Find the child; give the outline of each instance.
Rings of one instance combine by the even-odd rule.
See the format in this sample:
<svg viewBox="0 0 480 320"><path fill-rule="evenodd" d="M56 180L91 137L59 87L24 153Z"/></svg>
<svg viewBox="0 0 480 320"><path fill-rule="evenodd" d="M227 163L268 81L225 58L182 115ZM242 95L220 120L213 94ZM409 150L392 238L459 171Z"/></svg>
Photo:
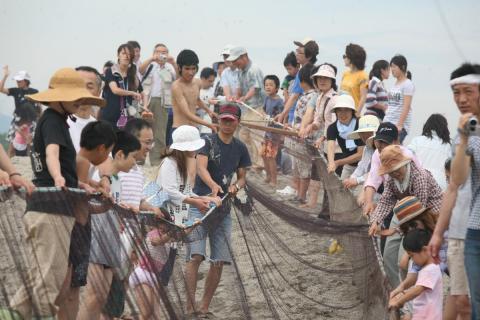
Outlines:
<svg viewBox="0 0 480 320"><path fill-rule="evenodd" d="M100 184L92 180L93 167L102 163L108 158L117 139L113 128L109 123L101 121L95 121L88 124L81 133L80 142L80 149L77 155L77 173L79 180L79 186L90 192L100 191ZM63 292L66 294L59 298L60 309L58 315L59 319L65 314L75 319L78 312L80 287L86 285L90 251L91 237L91 225L88 221L88 216L85 216L85 223L78 223L79 217L72 230L69 259L69 269L71 269L72 275L71 285Z"/></svg>
<svg viewBox="0 0 480 320"><path fill-rule="evenodd" d="M313 80L311 78L313 67L311 64L306 64L299 72L300 85L304 92L298 100L295 110L293 122L293 127L295 130L299 130L301 125L302 119L307 111L307 107L312 99L316 99L318 96L314 88ZM294 185L298 180L298 191L296 196L293 201L302 204L306 204L306 195L310 180L312 164L312 162L298 157L294 157L293 166L293 173ZM293 144L294 152L301 155L308 154L308 152L304 140L296 140Z"/></svg>
<svg viewBox="0 0 480 320"><path fill-rule="evenodd" d="M403 246L406 251L415 264L421 267L417 280L414 286L405 291L400 292L390 299L389 304L389 308L399 308L408 301L412 301L413 305L413 316L412 320L437 320L442 319L442 301L443 295L442 274L439 266L434 263L434 260L429 251L428 246L432 233L426 230L414 229L407 233L403 240Z"/></svg>
<svg viewBox="0 0 480 320"><path fill-rule="evenodd" d="M44 200L44 194L33 192L31 196L27 198L27 205L26 212L23 218L27 235L27 244L36 252L28 266L28 282L18 290L11 302L11 308L25 319L30 319L35 311L34 317L55 317L58 311L57 299L63 284L67 279L68 261L71 233L76 219L71 215L72 207L67 203L58 202L52 203ZM76 152L69 134L66 119L70 115L76 112L81 104L90 104L103 106L105 102L102 98L95 97L87 90L83 79L74 69L66 68L57 71L50 80L49 89L39 93L27 96L29 100L47 105L48 109L44 111L37 124L33 141L33 148L31 154L33 171L35 175L34 184L38 187L63 187L78 188L78 181L75 162Z"/></svg>
<svg viewBox="0 0 480 320"><path fill-rule="evenodd" d="M107 300L112 282L112 278L122 278L125 273L122 269L126 259L122 259L122 253L125 249L121 247L120 232L120 224L119 219L111 210L105 213L92 215L92 237L90 253L90 262L88 270L87 283L85 290L85 300L81 307L78 317L80 319L98 319ZM136 137L124 131L121 131L116 134L117 141L112 150L113 159L111 162L111 184L110 188L112 197L115 203L120 204L120 194L122 190L120 181L118 177L118 172L128 172L136 163L135 156L142 146ZM90 164L79 157L78 170L83 183L87 183ZM97 182L104 179L99 177L96 171L92 176ZM118 290L120 294L125 294L120 285ZM95 182L89 184L95 187Z"/></svg>
<svg viewBox="0 0 480 320"><path fill-rule="evenodd" d="M30 149L33 137L33 133L35 129L35 122L37 119L37 114L35 110L35 106L29 102L23 102L16 112L16 119L14 127L15 129L15 134L12 143L15 152L15 156L28 156Z"/></svg>
<svg viewBox="0 0 480 320"><path fill-rule="evenodd" d="M144 254L140 259L139 265L129 277L129 286L134 289L136 300L140 311L141 319L156 319L155 315L160 315L160 298L158 294L157 288L159 284L157 280L164 267L167 262L169 255L169 249L166 243L170 241L170 235L167 233L166 224L159 224L158 227L153 229L147 233L146 240L146 251L149 254Z"/></svg>
<svg viewBox="0 0 480 320"><path fill-rule="evenodd" d="M288 53L284 60L284 66L287 72L287 74L284 79L281 86L282 92L283 90L284 101L288 101L288 99L292 90L295 77L298 72L300 67L298 63L294 52L293 51ZM293 116L293 110L292 112L292 118Z"/></svg>
<svg viewBox="0 0 480 320"><path fill-rule="evenodd" d="M270 132L265 133L264 141L262 142L261 155L263 159L265 168L267 175L265 182L270 184L272 187L276 187L277 181L277 167L276 158L280 142L281 136ZM277 93L279 88L280 83L278 77L274 75L267 75L264 79L264 85L267 96L264 105L263 109L267 116L272 119L282 111L283 111L283 101Z"/></svg>

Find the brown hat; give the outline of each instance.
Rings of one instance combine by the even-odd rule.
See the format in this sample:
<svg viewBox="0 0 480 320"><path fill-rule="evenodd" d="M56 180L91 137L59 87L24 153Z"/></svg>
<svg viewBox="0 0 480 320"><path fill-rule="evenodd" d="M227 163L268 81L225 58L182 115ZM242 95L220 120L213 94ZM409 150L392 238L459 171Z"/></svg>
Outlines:
<svg viewBox="0 0 480 320"><path fill-rule="evenodd" d="M95 105L103 107L107 102L103 99L92 95L86 88L85 82L78 72L71 68L64 68L57 70L50 80L49 85L49 89L38 93L26 96L26 98L34 102L44 103L57 102L78 102L83 105Z"/></svg>
<svg viewBox="0 0 480 320"><path fill-rule="evenodd" d="M391 145L384 148L380 154L380 158L381 164L378 171L378 175L384 175L392 172L402 167L411 162L411 158L404 155L402 151L400 146L396 145Z"/></svg>

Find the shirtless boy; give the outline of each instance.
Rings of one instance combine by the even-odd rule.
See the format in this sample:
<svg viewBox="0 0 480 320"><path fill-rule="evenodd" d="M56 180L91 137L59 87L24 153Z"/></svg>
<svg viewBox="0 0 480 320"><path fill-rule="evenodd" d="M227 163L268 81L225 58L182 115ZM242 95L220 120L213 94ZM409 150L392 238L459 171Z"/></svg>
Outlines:
<svg viewBox="0 0 480 320"><path fill-rule="evenodd" d="M197 55L191 50L186 49L181 51L177 57L177 61L180 77L173 83L172 88L173 122L173 130L182 125L190 125L194 126L203 125L212 129L213 132L216 132L216 127L214 124L206 122L195 114L197 106L205 110L211 118L216 116L201 100L199 97L199 93L201 88L201 83L200 79L194 79L195 74L198 72L198 68L199 60Z"/></svg>

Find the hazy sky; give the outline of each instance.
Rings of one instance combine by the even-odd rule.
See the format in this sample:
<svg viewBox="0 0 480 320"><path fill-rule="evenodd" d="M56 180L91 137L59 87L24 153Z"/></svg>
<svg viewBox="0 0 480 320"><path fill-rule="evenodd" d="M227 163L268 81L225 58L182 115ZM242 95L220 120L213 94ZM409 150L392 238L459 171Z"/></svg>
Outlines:
<svg viewBox="0 0 480 320"><path fill-rule="evenodd" d="M138 40L142 47L142 58L150 56L155 43L166 43L175 56L183 48L194 49L199 56L201 68L221 59L219 53L225 44L231 43L245 46L254 62L260 66L265 74L273 73L284 78L283 57L294 49L293 40L300 40L307 36L316 39L320 46L319 62L330 62L339 67L338 82L344 69L342 58L346 45L351 42L361 44L367 51L367 72L377 59L389 59L399 52L407 57L416 89L413 100L414 116L413 134L419 134L422 126L429 114L436 112L446 114L452 129L455 125L458 114L453 102L448 82L450 72L464 60L480 62L479 22L480 0L371 1L367 0L322 1L318 0L274 1L247 0L234 2L214 0L197 1L191 0L142 0L138 1L110 0L88 0L78 1L56 0L1 0L0 13L1 44L0 65L8 64L12 73L25 69L32 75L32 86L41 90L47 87L50 76L56 69L67 66L90 65L100 69L105 61L115 59L118 45L129 40ZM0 113L11 114L14 100L1 95L0 100ZM450 30L450 37L439 13L440 6ZM15 86L14 80L8 79L7 87Z"/></svg>

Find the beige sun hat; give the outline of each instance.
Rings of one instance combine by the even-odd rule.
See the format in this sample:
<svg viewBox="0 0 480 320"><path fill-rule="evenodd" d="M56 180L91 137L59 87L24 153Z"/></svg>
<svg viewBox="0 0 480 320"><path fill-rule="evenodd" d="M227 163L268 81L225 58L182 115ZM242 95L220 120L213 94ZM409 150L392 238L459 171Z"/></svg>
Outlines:
<svg viewBox="0 0 480 320"><path fill-rule="evenodd" d="M342 94L344 95L340 95L336 96L335 103L331 111L333 114L335 111L335 109L344 108L351 109L356 112L355 103L353 99L350 95L346 94Z"/></svg>
<svg viewBox="0 0 480 320"><path fill-rule="evenodd" d="M354 139L352 140L360 139L359 133L364 132L371 132L375 133L380 123L379 119L376 116L372 115L363 115L359 120L359 125L357 130L352 132L348 135L348 139Z"/></svg>
<svg viewBox="0 0 480 320"><path fill-rule="evenodd" d="M51 78L49 84L49 89L32 95L26 95L26 98L34 102L45 103L47 104L53 102L78 102L83 105L96 105L101 107L105 106L106 102L104 99L94 96L86 89L86 85L84 80L77 71L71 68L63 68L58 70L57 70Z"/></svg>

